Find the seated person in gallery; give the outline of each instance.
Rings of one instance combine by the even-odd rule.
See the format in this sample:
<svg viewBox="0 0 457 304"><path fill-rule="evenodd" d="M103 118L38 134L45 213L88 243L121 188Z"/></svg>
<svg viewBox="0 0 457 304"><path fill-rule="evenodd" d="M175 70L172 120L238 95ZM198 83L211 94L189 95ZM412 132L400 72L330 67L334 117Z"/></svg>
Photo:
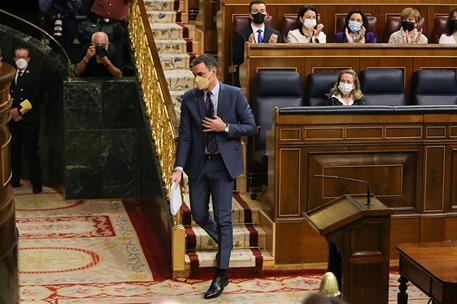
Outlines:
<svg viewBox="0 0 457 304"><path fill-rule="evenodd" d="M251 44L256 43L273 43L271 44L282 42L280 32L264 22L268 16L265 1L256 0L251 2L249 6L250 15L248 24L238 32L234 32L232 43L232 60L233 64L238 65L242 64L244 61L244 47L246 42Z"/></svg>
<svg viewBox="0 0 457 304"><path fill-rule="evenodd" d="M289 43L326 43L326 36L323 31L324 25L320 23L318 25L318 13L316 7L306 5L300 9L298 13L296 29L288 31L287 39Z"/></svg>
<svg viewBox="0 0 457 304"><path fill-rule="evenodd" d="M402 10L401 15L401 28L397 31L391 34L388 43L397 44L427 44L428 40L426 36L422 34L422 30L417 30L417 25L422 18L418 10L409 7Z"/></svg>
<svg viewBox="0 0 457 304"><path fill-rule="evenodd" d="M81 60L76 66L76 74L79 76L110 76L118 78L122 78L122 58L113 44L110 43L107 34L103 32L95 32L92 36L90 44L82 48Z"/></svg>
<svg viewBox="0 0 457 304"><path fill-rule="evenodd" d="M362 10L358 9L354 9L348 13L345 19L345 23L344 32L339 32L335 34L335 43L376 43L376 37L375 33L369 31L369 27L368 18L366 14Z"/></svg>
<svg viewBox="0 0 457 304"><path fill-rule="evenodd" d="M350 69L346 69L339 72L337 81L324 101L322 105L325 106L340 106L363 105L364 103L364 98L360 88L360 83L357 74L354 70Z"/></svg>
<svg viewBox="0 0 457 304"><path fill-rule="evenodd" d="M449 14L447 21L446 33L442 34L439 40L439 44L452 44L457 45L457 8L454 8Z"/></svg>

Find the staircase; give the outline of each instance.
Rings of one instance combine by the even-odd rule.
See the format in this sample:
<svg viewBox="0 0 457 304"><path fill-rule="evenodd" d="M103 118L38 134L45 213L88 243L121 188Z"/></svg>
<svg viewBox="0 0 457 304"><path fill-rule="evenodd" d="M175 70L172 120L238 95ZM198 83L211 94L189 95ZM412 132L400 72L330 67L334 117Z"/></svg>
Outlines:
<svg viewBox="0 0 457 304"><path fill-rule="evenodd" d="M194 87L194 77L191 71L189 70L191 58L203 51L199 41L203 39L197 39L199 34L194 25L188 24L187 7L187 0L144 0L145 6L148 15L148 19L154 36L154 38L172 99L178 119L180 115L180 102L183 94L188 90Z"/></svg>
<svg viewBox="0 0 457 304"><path fill-rule="evenodd" d="M254 201L246 202L247 197L243 197L235 192L232 199L233 248L230 261L230 269L235 269L235 271L255 272L260 273L266 264L273 264L273 257L263 248L266 248L266 234L261 227L258 226L260 208ZM186 258L185 256L186 270L190 272L190 276L198 276L206 271L213 273L216 262L217 245L209 235L192 220L191 213L188 203L189 199L185 195L184 200L187 203L183 205L183 224L185 228L186 238ZM212 217L212 205L210 201L210 213Z"/></svg>

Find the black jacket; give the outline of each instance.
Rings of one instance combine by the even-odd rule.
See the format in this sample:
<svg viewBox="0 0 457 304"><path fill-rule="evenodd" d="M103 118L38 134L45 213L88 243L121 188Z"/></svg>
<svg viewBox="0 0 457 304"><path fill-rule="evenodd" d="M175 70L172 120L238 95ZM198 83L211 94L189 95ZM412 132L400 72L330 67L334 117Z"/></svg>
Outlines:
<svg viewBox="0 0 457 304"><path fill-rule="evenodd" d="M12 80L10 87L10 94L12 101L12 108L16 108L21 109L21 104L24 100L28 99L32 105L32 109L22 115L23 119L18 122L30 124L35 124L39 122L39 110L41 95L41 87L38 75L29 68L27 68L23 73L19 73L17 77L17 83L15 83L15 79Z"/></svg>
<svg viewBox="0 0 457 304"><path fill-rule="evenodd" d="M232 63L236 65L241 65L244 61L244 48L245 44L248 40L250 35L253 33L252 28L250 22L246 26L238 32L235 32L232 39ZM279 31L273 28L267 24L265 24L265 32L263 37L263 41L268 42L272 34L276 34L278 37L277 42L281 44L282 40L281 35Z"/></svg>
<svg viewBox="0 0 457 304"><path fill-rule="evenodd" d="M326 94L325 98L321 105L324 106L342 106L342 103L336 98L328 94ZM354 101L353 105L363 105L365 104L363 96L361 99L355 100Z"/></svg>

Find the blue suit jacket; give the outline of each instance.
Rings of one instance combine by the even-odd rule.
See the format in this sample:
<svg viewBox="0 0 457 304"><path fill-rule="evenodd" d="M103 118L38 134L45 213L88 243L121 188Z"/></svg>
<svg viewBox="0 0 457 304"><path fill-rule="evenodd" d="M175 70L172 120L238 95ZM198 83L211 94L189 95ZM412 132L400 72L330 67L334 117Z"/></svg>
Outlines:
<svg viewBox="0 0 457 304"><path fill-rule="evenodd" d="M220 89L218 99L217 115L225 122L229 124L229 133L223 132L217 132L216 138L219 150L230 177L234 179L240 175L243 171L243 160L240 139L241 136L249 136L255 134L256 126L252 112L242 92L239 88L234 87L220 83ZM202 120L205 115L203 91L196 89L192 89L184 94L181 106L181 114L178 143L176 157L175 167L183 167L187 175L192 179L198 177L204 165L205 143L205 134L203 131Z"/></svg>

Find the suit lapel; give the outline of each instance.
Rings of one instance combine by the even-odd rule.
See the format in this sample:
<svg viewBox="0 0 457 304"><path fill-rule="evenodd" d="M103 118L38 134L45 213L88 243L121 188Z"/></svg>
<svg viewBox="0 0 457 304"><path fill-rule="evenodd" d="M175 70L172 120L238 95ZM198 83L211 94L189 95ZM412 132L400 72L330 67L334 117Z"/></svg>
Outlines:
<svg viewBox="0 0 457 304"><path fill-rule="evenodd" d="M200 114L200 119L202 120L204 116L205 118L204 100L203 96L202 91L199 91L196 95L195 93L194 101L196 105L198 113Z"/></svg>
<svg viewBox="0 0 457 304"><path fill-rule="evenodd" d="M263 40L264 43L268 43L269 40L271 35L271 30L269 26L265 25L265 31L264 35Z"/></svg>
<svg viewBox="0 0 457 304"><path fill-rule="evenodd" d="M217 116L222 117L223 117L223 113L226 113L227 102L226 102L224 86L220 81L219 85L220 83L219 91L217 109Z"/></svg>

